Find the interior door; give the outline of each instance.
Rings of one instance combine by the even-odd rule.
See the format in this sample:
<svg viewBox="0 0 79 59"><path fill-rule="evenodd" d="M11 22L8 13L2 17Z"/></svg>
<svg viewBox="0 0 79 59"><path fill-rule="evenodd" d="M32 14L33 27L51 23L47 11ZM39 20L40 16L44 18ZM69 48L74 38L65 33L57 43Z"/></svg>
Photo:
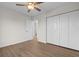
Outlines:
<svg viewBox="0 0 79 59"><path fill-rule="evenodd" d="M59 16L57 16L53 17L47 18L47 43L55 44L58 45L59 43Z"/></svg>

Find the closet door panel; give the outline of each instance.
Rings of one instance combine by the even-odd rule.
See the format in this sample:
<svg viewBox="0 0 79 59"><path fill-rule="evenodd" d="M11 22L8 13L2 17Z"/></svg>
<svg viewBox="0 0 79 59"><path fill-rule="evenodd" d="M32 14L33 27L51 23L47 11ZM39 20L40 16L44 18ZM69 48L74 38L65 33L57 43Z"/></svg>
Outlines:
<svg viewBox="0 0 79 59"><path fill-rule="evenodd" d="M55 17L48 18L47 21L47 42L49 43L58 45L59 43L59 16L55 16Z"/></svg>
<svg viewBox="0 0 79 59"><path fill-rule="evenodd" d="M79 11L75 12L74 12L70 14L70 19L69 17L70 21L70 34L69 47L73 49L79 50Z"/></svg>
<svg viewBox="0 0 79 59"><path fill-rule="evenodd" d="M69 37L69 14L62 14L64 15L60 15L60 32L59 30L60 36L60 46L68 47Z"/></svg>

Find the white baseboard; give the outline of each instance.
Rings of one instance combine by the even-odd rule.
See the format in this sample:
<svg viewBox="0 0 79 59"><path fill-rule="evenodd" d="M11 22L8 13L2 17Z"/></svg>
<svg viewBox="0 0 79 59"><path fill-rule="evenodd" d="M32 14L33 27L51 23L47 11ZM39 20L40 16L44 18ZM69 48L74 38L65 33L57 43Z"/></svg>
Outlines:
<svg viewBox="0 0 79 59"><path fill-rule="evenodd" d="M39 42L46 43L46 41L38 40Z"/></svg>
<svg viewBox="0 0 79 59"><path fill-rule="evenodd" d="M7 43L3 44L0 44L0 48L6 47L12 45L21 43L26 41L33 40L31 39L27 40L19 41Z"/></svg>

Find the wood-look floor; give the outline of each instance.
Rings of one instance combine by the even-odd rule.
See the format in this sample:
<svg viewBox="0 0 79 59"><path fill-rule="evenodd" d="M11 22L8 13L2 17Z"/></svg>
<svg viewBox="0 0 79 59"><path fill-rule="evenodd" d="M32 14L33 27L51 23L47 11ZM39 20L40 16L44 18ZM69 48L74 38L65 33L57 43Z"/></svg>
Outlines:
<svg viewBox="0 0 79 59"><path fill-rule="evenodd" d="M63 48L55 46L55 45L46 44L38 42L34 40L30 41L29 41L18 44L12 45L7 47L1 48L0 49L0 56L3 57L78 57L79 56L79 52L77 51L75 51Z"/></svg>

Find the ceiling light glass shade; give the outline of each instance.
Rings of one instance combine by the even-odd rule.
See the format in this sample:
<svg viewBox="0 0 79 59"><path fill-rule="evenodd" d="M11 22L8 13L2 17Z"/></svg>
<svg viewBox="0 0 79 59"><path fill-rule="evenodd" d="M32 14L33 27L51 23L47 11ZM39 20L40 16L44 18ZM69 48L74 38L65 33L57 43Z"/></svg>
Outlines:
<svg viewBox="0 0 79 59"><path fill-rule="evenodd" d="M34 9L34 6L32 5L28 5L28 9Z"/></svg>

